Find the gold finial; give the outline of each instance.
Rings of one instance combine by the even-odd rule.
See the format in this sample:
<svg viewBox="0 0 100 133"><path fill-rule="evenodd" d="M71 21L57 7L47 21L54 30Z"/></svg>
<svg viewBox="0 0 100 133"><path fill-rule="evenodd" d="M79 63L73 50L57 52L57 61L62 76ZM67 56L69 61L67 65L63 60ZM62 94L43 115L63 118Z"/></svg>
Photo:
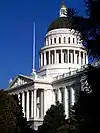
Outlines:
<svg viewBox="0 0 100 133"><path fill-rule="evenodd" d="M66 8L64 0L62 0L61 8Z"/></svg>

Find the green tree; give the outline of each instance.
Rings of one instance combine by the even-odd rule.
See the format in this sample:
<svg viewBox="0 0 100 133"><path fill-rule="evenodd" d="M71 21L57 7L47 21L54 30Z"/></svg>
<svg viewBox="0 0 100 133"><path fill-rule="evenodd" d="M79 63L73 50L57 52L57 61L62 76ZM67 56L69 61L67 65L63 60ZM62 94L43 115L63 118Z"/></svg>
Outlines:
<svg viewBox="0 0 100 133"><path fill-rule="evenodd" d="M45 133L49 132L52 133L50 132L54 133L58 130L56 129L60 127L63 125L64 125L66 115L65 117L65 113L63 105L58 102L57 101L56 105L51 105L50 110L49 108L47 112L46 113L46 114L44 118L43 125L39 127L38 133L39 132L45 132Z"/></svg>
<svg viewBox="0 0 100 133"><path fill-rule="evenodd" d="M57 129L57 133L83 133L84 131L84 119L81 108L80 107L80 98L76 104L75 102L75 105L71 107L70 114L69 118L65 121L64 125Z"/></svg>
<svg viewBox="0 0 100 133"><path fill-rule="evenodd" d="M6 92L2 90L0 92L0 133L15 133L19 132L24 131L24 128L26 124L26 120L23 116L22 109L20 105L19 106L19 102L18 99L16 95L14 96L15 95L10 95Z"/></svg>

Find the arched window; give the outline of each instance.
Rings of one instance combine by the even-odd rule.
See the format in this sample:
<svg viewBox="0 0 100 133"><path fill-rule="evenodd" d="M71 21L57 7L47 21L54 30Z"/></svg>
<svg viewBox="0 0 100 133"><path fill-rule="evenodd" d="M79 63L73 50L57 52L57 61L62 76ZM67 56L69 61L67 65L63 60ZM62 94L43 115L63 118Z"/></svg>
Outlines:
<svg viewBox="0 0 100 133"><path fill-rule="evenodd" d="M70 43L70 37L68 37L68 43Z"/></svg>
<svg viewBox="0 0 100 133"><path fill-rule="evenodd" d="M54 43L56 43L56 38L54 38Z"/></svg>
<svg viewBox="0 0 100 133"><path fill-rule="evenodd" d="M61 43L61 37L59 37L59 43Z"/></svg>
<svg viewBox="0 0 100 133"><path fill-rule="evenodd" d="M66 37L64 37L64 43L66 43Z"/></svg>

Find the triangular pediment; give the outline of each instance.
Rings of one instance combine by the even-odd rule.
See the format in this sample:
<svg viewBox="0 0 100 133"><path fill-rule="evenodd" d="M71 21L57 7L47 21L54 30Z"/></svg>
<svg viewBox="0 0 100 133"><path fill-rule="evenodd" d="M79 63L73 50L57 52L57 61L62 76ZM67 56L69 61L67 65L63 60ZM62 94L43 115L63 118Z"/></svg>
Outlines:
<svg viewBox="0 0 100 133"><path fill-rule="evenodd" d="M33 80L31 77L19 74L19 75L14 78L10 83L8 87L10 90L10 88L14 88L18 86L26 84L32 82Z"/></svg>

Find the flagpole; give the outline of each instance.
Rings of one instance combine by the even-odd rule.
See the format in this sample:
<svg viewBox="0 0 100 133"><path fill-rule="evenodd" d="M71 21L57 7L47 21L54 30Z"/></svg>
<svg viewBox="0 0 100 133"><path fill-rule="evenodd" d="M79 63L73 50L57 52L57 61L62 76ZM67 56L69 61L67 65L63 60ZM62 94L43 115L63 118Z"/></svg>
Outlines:
<svg viewBox="0 0 100 133"><path fill-rule="evenodd" d="M32 73L36 72L35 71L35 23L34 21L33 28L33 35L32 39L33 37L32 41L33 45L32 43L33 47L33 51L32 49L33 52L33 56L32 54L33 58L32 69Z"/></svg>

